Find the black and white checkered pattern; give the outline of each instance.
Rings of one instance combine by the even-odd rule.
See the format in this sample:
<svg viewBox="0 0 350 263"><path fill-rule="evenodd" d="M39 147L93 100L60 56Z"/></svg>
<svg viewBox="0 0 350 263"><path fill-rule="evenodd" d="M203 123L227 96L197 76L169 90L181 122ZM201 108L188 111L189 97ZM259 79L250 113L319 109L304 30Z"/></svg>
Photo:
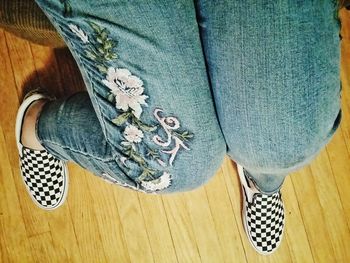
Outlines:
<svg viewBox="0 0 350 263"><path fill-rule="evenodd" d="M66 183L65 164L60 160L53 156L45 150L34 150L23 147L22 150L22 156L20 157L21 173L23 180L27 187L29 193L34 201L41 207L45 209L53 209L59 206L64 201L66 189Z"/></svg>
<svg viewBox="0 0 350 263"><path fill-rule="evenodd" d="M277 191L271 194L266 194L260 191L250 175L242 166L237 165L243 194L243 207L242 214L244 227L250 242L257 252L264 255L273 253L279 246L281 242L284 230L284 207L282 199L281 192Z"/></svg>
<svg viewBox="0 0 350 263"><path fill-rule="evenodd" d="M284 227L284 209L280 191L270 195L254 193L253 200L250 204L247 200L245 203L245 216L247 231L254 246L260 253L264 254L273 252L280 244Z"/></svg>

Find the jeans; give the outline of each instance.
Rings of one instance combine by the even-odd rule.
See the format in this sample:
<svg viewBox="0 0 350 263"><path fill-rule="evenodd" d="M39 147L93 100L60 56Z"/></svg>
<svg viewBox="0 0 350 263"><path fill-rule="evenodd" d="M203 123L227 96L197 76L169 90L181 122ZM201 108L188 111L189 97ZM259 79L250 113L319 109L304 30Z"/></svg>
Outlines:
<svg viewBox="0 0 350 263"><path fill-rule="evenodd" d="M233 160L242 165L263 192L275 192L280 188L286 175L310 162L330 139L339 125L341 117L339 67L339 22L336 17L336 8L332 0L314 1L241 1L183 0L169 1L75 0L36 0L66 42L78 65L86 85L87 92L78 93L68 98L46 103L37 122L37 136L44 147L57 158L73 161L97 175L118 185L149 193L169 193L191 190L204 184L216 173L226 154Z"/></svg>

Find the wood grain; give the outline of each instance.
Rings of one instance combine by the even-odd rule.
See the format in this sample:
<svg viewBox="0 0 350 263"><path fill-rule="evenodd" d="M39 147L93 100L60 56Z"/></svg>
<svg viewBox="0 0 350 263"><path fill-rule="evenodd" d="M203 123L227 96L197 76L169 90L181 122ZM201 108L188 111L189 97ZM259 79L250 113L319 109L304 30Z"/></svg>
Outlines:
<svg viewBox="0 0 350 263"><path fill-rule="evenodd" d="M31 201L19 176L18 159L14 134L14 121L19 103L26 90L41 86L59 97L85 89L73 57L65 49L55 50L29 43L0 30L0 224L0 262L7 262L157 262L277 262L281 263L290 262L350 262L350 254L350 80L350 13L342 11L341 74L343 119L340 127L331 141L312 163L287 178L282 190L286 212L286 230L281 247L272 256L261 256L252 249L243 229L241 214L241 191L235 164L226 157L216 175L206 186L191 192L165 196L147 195L110 185L74 164L69 164L70 178L69 194L65 204L57 210L50 212L40 210Z"/></svg>

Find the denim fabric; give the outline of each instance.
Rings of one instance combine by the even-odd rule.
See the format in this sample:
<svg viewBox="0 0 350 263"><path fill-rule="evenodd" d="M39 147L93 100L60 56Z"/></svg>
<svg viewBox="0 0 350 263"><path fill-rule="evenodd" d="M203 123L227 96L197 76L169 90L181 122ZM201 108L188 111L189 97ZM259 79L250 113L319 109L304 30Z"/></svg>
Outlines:
<svg viewBox="0 0 350 263"><path fill-rule="evenodd" d="M310 161L330 139L340 122L340 89L339 70L340 66L339 27L334 1L281 1L199 1L196 7L199 11L198 20L219 120L228 148L228 155L244 167L264 191L274 191L283 181L284 175L296 170Z"/></svg>
<svg viewBox="0 0 350 263"><path fill-rule="evenodd" d="M58 1L37 1L65 40L77 62L83 76L88 93L81 93L67 99L47 104L43 110L38 123L38 135L45 148L60 158L72 160L93 172L116 183L144 191L164 193L190 190L204 184L214 175L222 162L226 152L226 145L217 120L206 71L194 6L191 1L164 1L157 4L151 1Z"/></svg>
<svg viewBox="0 0 350 263"><path fill-rule="evenodd" d="M88 92L79 93L69 98L47 103L43 109L37 127L38 136L45 148L57 157L75 162L105 179L117 184L147 192L167 193L190 190L204 184L216 173L226 152L234 160L244 166L262 191L271 192L278 190L286 175L309 162L328 141L340 122L339 43L339 30L332 1L261 1L168 1L88 1L36 0L66 42L77 62L83 76Z"/></svg>

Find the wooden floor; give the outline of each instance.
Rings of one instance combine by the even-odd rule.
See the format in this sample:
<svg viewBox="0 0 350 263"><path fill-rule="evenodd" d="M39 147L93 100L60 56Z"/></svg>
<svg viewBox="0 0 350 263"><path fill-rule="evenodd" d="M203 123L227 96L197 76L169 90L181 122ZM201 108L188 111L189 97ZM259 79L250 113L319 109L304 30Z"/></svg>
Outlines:
<svg viewBox="0 0 350 263"><path fill-rule="evenodd" d="M70 165L70 187L67 201L60 209L50 212L42 211L32 204L19 175L18 159L14 135L15 116L23 91L40 85L49 88L51 92L59 96L83 89L83 84L72 58L66 50L55 50L31 44L0 30L0 220L0 262L133 262L137 263L148 262L239 262L274 262L278 263L291 262L350 262L350 57L350 15L344 19L342 49L343 111L342 125L331 142L310 165L288 177L283 188L283 193L286 209L286 232L281 246L277 252L270 256L260 256L253 250L248 242L241 223L241 198L235 165L227 158L215 177L204 187L192 192L169 196L155 196L138 193L112 186L73 164Z"/></svg>

